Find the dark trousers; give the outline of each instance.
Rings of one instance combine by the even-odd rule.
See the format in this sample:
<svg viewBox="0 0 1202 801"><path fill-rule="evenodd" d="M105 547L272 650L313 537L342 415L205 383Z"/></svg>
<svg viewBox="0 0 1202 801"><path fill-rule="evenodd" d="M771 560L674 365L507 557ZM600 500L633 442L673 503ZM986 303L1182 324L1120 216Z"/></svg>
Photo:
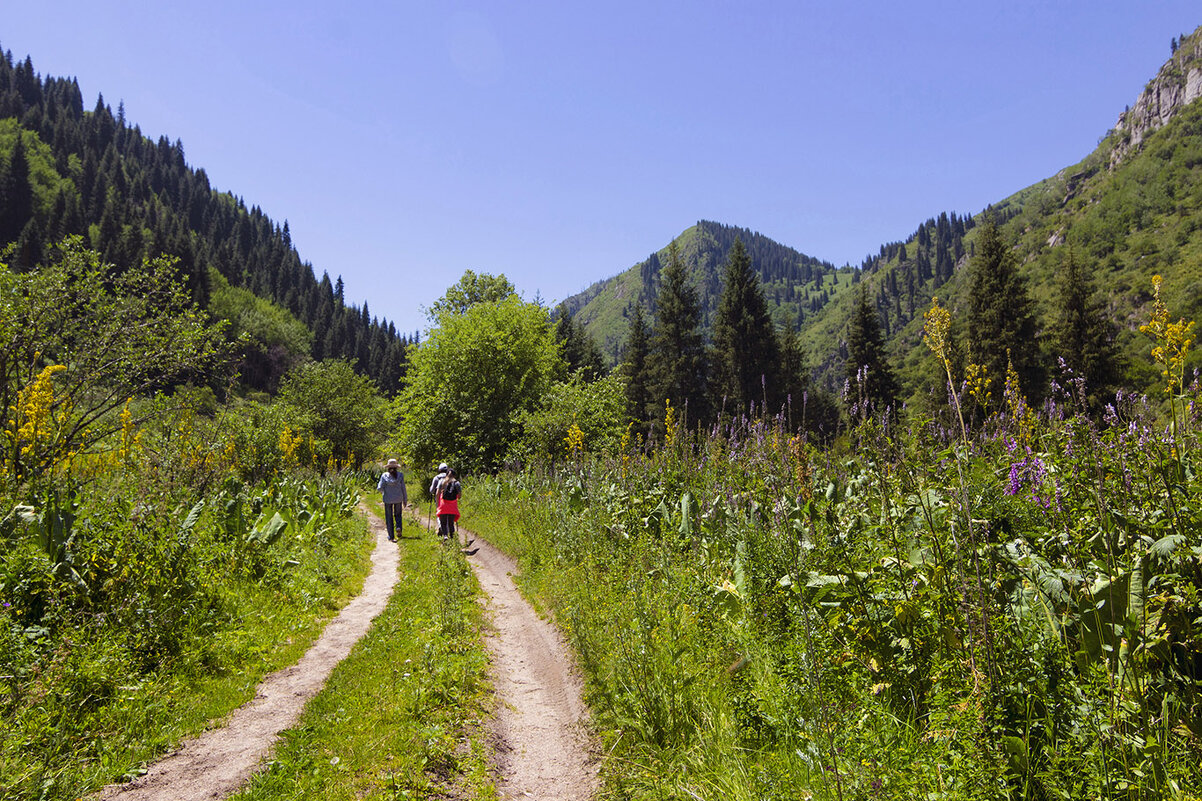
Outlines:
<svg viewBox="0 0 1202 801"><path fill-rule="evenodd" d="M400 535L402 530L402 519L404 504L399 502L394 503L385 503L384 506L386 527L389 539L394 539L395 535Z"/></svg>
<svg viewBox="0 0 1202 801"><path fill-rule="evenodd" d="M449 537L454 535L456 531L455 526L455 515L451 514L438 514L439 522L439 534L443 537Z"/></svg>

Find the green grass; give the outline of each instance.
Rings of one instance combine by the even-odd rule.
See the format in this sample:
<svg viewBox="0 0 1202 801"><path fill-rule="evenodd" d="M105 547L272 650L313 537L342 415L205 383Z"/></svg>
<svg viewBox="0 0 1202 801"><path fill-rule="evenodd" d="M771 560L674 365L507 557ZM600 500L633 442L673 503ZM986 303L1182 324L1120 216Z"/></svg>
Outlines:
<svg viewBox="0 0 1202 801"><path fill-rule="evenodd" d="M211 525L203 520L195 526L189 578L207 606L184 615L173 629L174 650L148 659L138 649L157 631L150 622L140 629L129 628L122 609L110 607L103 615L63 614L57 629L22 627L10 618L7 606L0 618L0 669L5 689L0 706L0 796L6 798L76 798L105 784L142 773L146 764L183 739L202 731L251 698L263 677L296 661L319 635L326 621L360 590L370 567L371 537L362 517L340 517L319 530L290 524L284 536L262 555L269 571L257 582L232 567L229 548L209 541ZM25 539L9 543L3 571L18 592L5 596L15 601L23 587L47 574L35 549ZM111 538L127 554L135 552L122 530L78 523L76 546L80 563L103 557L103 538ZM133 620L151 618L167 607L144 592L131 598ZM164 560L126 556L125 565L151 575L168 575ZM61 589L52 609L65 607ZM128 586L140 586L137 576L125 579Z"/></svg>
<svg viewBox="0 0 1202 801"><path fill-rule="evenodd" d="M445 797L496 798L488 770L483 721L486 714L486 655L479 635L482 611L476 600L479 590L469 566L456 550L443 547L408 514L400 544L400 577L388 606L310 704L297 726L287 732L268 766L235 799L262 801L266 799L391 799Z"/></svg>
<svg viewBox="0 0 1202 801"><path fill-rule="evenodd" d="M257 588L232 600L243 625L218 634L231 662L242 662L239 669L194 680L185 675L164 676L142 685L127 700L132 701L113 710L113 734L104 739L96 778L103 781L115 775L137 775L144 771L144 764L186 737L195 735L253 698L259 683L271 673L295 663L317 639L329 619L360 591L370 567L370 547L375 544L361 518L345 521L348 537L337 544L330 559L340 574L337 583L324 595L314 586L305 606L285 602L279 593Z"/></svg>

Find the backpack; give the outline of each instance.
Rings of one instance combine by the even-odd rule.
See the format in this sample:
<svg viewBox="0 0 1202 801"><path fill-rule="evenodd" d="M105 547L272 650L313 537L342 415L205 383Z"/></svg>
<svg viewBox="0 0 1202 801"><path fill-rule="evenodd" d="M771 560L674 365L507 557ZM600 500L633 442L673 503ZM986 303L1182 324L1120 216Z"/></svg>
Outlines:
<svg viewBox="0 0 1202 801"><path fill-rule="evenodd" d="M457 500L460 494L461 486L457 480L444 481L439 488L441 495L444 500Z"/></svg>

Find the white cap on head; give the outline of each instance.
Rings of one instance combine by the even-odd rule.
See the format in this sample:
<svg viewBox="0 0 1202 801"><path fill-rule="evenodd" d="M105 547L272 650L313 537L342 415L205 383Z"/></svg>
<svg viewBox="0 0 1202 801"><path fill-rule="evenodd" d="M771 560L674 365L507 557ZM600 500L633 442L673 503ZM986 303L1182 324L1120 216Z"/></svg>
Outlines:
<svg viewBox="0 0 1202 801"><path fill-rule="evenodd" d="M445 472L449 469L448 465L444 462L439 465L438 471L441 472Z"/></svg>

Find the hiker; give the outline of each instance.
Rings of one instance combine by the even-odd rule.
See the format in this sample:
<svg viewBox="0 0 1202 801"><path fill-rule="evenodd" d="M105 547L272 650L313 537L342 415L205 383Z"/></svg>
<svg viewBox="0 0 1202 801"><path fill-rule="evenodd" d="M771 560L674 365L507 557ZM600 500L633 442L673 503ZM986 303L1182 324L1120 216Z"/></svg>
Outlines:
<svg viewBox="0 0 1202 801"><path fill-rule="evenodd" d="M385 520L389 541L395 541L402 531L402 518L404 506L408 504L407 492L404 475L399 469L399 462L394 457L388 461L376 488L382 492L382 498L385 514Z"/></svg>
<svg viewBox="0 0 1202 801"><path fill-rule="evenodd" d="M436 499L439 485L449 469L447 464L444 462L439 465L437 474L432 480L429 489L429 493L432 498Z"/></svg>
<svg viewBox="0 0 1202 801"><path fill-rule="evenodd" d="M448 469L444 477L439 482L436 493L437 511L439 522L439 535L446 540L456 534L455 524L459 517L458 500L461 495L462 489L460 484L456 479L456 474L454 470Z"/></svg>

